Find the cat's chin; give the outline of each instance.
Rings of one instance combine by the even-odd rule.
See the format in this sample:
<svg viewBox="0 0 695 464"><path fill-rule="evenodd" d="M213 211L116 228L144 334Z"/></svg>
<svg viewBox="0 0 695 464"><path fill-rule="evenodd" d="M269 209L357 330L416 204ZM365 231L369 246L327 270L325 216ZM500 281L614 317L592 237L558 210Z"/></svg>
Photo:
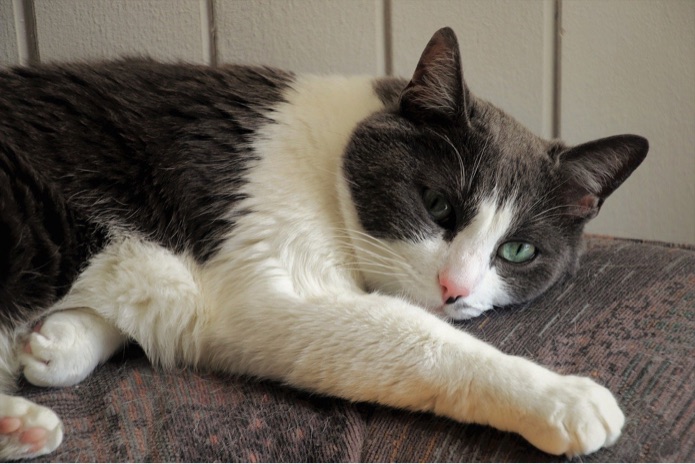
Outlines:
<svg viewBox="0 0 695 464"><path fill-rule="evenodd" d="M493 308L491 306L483 306L485 305L475 306L469 305L460 302L456 304L442 304L436 305L431 302L427 302L412 300L411 301L433 314L442 319L452 321L450 320L458 321L465 320L477 317L486 311Z"/></svg>
<svg viewBox="0 0 695 464"><path fill-rule="evenodd" d="M433 313L442 318L457 321L469 319L479 316L490 308L484 307L475 307L463 305L443 305L432 310Z"/></svg>

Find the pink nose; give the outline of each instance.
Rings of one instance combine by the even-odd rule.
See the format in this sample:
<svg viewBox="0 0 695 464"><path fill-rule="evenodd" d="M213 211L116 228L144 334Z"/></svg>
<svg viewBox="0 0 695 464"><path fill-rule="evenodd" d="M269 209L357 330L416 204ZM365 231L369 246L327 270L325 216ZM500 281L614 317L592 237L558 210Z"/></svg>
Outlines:
<svg viewBox="0 0 695 464"><path fill-rule="evenodd" d="M465 286L455 283L447 274L439 274L439 281L442 293L442 299L444 303L451 304L461 298L469 296L470 292L469 288Z"/></svg>

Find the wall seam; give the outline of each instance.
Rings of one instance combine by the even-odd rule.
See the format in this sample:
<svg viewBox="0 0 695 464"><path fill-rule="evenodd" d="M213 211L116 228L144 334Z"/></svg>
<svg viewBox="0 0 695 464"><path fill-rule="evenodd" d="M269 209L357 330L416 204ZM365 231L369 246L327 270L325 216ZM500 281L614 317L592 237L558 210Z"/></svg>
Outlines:
<svg viewBox="0 0 695 464"><path fill-rule="evenodd" d="M543 0L543 18L542 63L541 67L542 87L541 120L541 136L547 138L557 138L557 87L558 83L557 54L557 26L558 0Z"/></svg>
<svg viewBox="0 0 695 464"><path fill-rule="evenodd" d="M200 0L201 10L201 30L203 54L205 63L212 66L217 66L218 62L217 47L217 35L214 0Z"/></svg>
<svg viewBox="0 0 695 464"><path fill-rule="evenodd" d="M561 138L561 100L562 54L562 0L554 0L554 29L553 74L553 83L552 136L554 138Z"/></svg>
<svg viewBox="0 0 695 464"><path fill-rule="evenodd" d="M384 71L387 76L393 76L393 47L392 24L392 4L391 0L383 0L382 16L383 24L383 49Z"/></svg>
<svg viewBox="0 0 695 464"><path fill-rule="evenodd" d="M37 37L36 28L36 18L34 4L34 0L13 0L13 8L17 45L17 51L20 65L27 65L38 64L40 61Z"/></svg>

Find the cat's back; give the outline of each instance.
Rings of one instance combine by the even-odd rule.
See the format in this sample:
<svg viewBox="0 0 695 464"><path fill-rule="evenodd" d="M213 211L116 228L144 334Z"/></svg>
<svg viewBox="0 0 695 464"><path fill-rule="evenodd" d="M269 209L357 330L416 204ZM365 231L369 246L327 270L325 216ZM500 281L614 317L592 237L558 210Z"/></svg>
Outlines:
<svg viewBox="0 0 695 464"><path fill-rule="evenodd" d="M200 105L191 109L202 110L202 106L209 107L211 102L247 103L247 107L274 105L295 76L290 72L268 67L236 65L226 65L215 67L185 63L165 63L145 58L125 58L117 60L89 62L58 63L0 69L0 88L4 89L0 97L3 111L10 110L17 112L29 110L59 114L91 113L96 107L103 108L105 104L112 104L121 109L138 108L144 117L150 111L159 111L196 102Z"/></svg>
<svg viewBox="0 0 695 464"><path fill-rule="evenodd" d="M215 139L216 128L226 140L244 139L265 120L264 114L282 100L284 91L293 79L291 74L276 69L244 66L226 66L219 68L188 64L166 64L147 59L125 59L114 61L46 65L0 70L0 136L4 142L14 145L29 156L42 158L44 151L59 152L69 147L78 160L90 145L105 149L122 149L132 157L149 156L182 139Z"/></svg>
<svg viewBox="0 0 695 464"><path fill-rule="evenodd" d="M281 101L294 78L293 74L270 68L229 65L218 68L186 64L165 64L145 59L127 59L100 63L60 64L0 70L0 155L28 165L40 181L50 184L63 194L80 213L97 221L135 230L172 249L191 249L196 257L203 258L211 253L231 221L220 214L243 197L239 190L249 161L254 155L249 148L259 128L269 123L268 115Z"/></svg>

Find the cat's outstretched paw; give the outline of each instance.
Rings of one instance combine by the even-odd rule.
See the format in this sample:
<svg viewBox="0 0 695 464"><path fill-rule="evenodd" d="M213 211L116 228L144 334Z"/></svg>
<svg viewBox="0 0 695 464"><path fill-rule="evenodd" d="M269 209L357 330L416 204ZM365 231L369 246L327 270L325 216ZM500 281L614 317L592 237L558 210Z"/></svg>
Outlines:
<svg viewBox="0 0 695 464"><path fill-rule="evenodd" d="M13 459L26 459L49 453L56 449L62 441L63 435L62 423L54 412L46 407L40 406L23 398L0 394L0 460Z"/></svg>
<svg viewBox="0 0 695 464"><path fill-rule="evenodd" d="M551 454L573 456L592 453L603 447L613 445L620 436L625 419L624 415L610 391L587 378L572 376L561 376L557 384L550 388L544 397L539 416L530 421L522 432L523 436L536 447Z"/></svg>
<svg viewBox="0 0 695 464"><path fill-rule="evenodd" d="M86 311L74 309L50 314L47 319L35 327L25 340L20 353L20 360L25 378L33 384L39 386L71 386L80 382L89 375L104 357L105 344L113 343L104 334L100 326L107 323L97 316Z"/></svg>

